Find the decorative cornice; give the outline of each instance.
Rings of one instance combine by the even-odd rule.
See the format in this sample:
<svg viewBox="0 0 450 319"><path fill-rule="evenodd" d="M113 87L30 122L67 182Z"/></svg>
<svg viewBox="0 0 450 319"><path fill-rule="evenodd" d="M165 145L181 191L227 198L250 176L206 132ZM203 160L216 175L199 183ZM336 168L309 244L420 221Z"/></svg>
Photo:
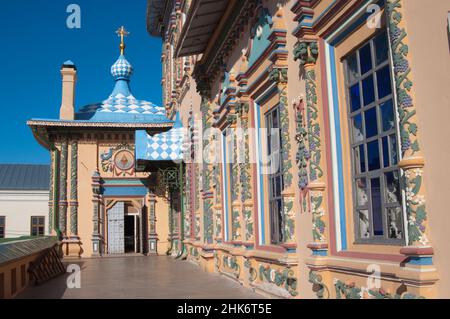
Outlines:
<svg viewBox="0 0 450 319"><path fill-rule="evenodd" d="M40 127L79 127L86 128L84 127L99 128L171 128L173 125L173 123L123 123L101 122L81 122L77 121L73 122L60 121L42 120L29 120L26 125L33 127L33 126Z"/></svg>

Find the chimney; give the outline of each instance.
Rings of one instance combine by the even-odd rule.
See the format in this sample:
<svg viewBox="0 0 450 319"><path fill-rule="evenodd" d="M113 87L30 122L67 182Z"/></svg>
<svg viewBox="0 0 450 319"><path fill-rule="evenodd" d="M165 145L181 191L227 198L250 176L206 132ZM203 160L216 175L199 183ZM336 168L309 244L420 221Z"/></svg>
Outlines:
<svg viewBox="0 0 450 319"><path fill-rule="evenodd" d="M60 110L60 120L75 120L75 111L74 107L75 95L75 86L77 78L77 70L75 64L71 61L66 61L63 65L61 70L62 80L62 102Z"/></svg>

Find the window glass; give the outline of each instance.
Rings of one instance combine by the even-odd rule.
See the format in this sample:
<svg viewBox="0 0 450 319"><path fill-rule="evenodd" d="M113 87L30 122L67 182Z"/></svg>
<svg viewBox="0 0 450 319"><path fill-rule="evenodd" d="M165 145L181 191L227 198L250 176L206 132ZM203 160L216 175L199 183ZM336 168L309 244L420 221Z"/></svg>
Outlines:
<svg viewBox="0 0 450 319"><path fill-rule="evenodd" d="M373 77L371 74L370 76L363 80L362 83L363 91L364 105L367 106L375 101L375 97L374 84Z"/></svg>
<svg viewBox="0 0 450 319"><path fill-rule="evenodd" d="M354 82L357 78L359 74L358 69L358 65L357 58L356 54L352 54L348 59L347 61L348 71L348 77L349 82Z"/></svg>
<svg viewBox="0 0 450 319"><path fill-rule="evenodd" d="M368 195L367 190L366 179L365 178L361 178L356 180L356 184L357 204L360 206L366 206L368 203Z"/></svg>
<svg viewBox="0 0 450 319"><path fill-rule="evenodd" d="M353 166L352 170L353 192L356 233L357 239L364 243L368 242L404 244L404 227L402 202L403 198L400 180L401 176L398 164L399 160L398 127L392 87L391 67L389 59L389 48L386 31L383 31L350 54L344 64L346 68L346 83L348 102L348 117L349 123Z"/></svg>
<svg viewBox="0 0 450 319"><path fill-rule="evenodd" d="M370 43L369 43L359 50L360 64L361 73L362 75L366 73L372 69L372 57Z"/></svg>
<svg viewBox="0 0 450 319"><path fill-rule="evenodd" d="M401 207L395 207L393 208L388 208L387 211L388 220L389 238L392 239L402 239L403 237L402 232L403 234L402 227L403 229L402 222L402 211Z"/></svg>
<svg viewBox="0 0 450 319"><path fill-rule="evenodd" d="M281 193L283 189L282 164L280 153L281 149L281 136L279 128L280 118L280 114L279 107L276 107L266 114L267 136L267 142L269 146L267 155L270 160L271 167L270 174L266 176L269 187L269 192L270 226L271 224L270 235L272 244L278 244L283 241L283 217L282 198Z"/></svg>
<svg viewBox="0 0 450 319"><path fill-rule="evenodd" d="M355 143L360 142L364 140L364 136L362 119L362 115L360 114L359 114L354 117L352 122L353 124L353 140Z"/></svg>
<svg viewBox="0 0 450 319"><path fill-rule="evenodd" d="M377 65L378 65L384 62L388 59L388 52L389 48L388 45L387 34L383 31L381 34L374 39L374 43L376 55L376 61Z"/></svg>
<svg viewBox="0 0 450 319"><path fill-rule="evenodd" d="M0 216L0 238L5 238L5 220L6 220L5 216Z"/></svg>
<svg viewBox="0 0 450 319"><path fill-rule="evenodd" d="M390 166L389 157L389 146L388 137L383 137L382 141L383 157L383 167L385 168Z"/></svg>
<svg viewBox="0 0 450 319"><path fill-rule="evenodd" d="M387 203L397 203L401 202L401 196L399 179L399 175L398 171L393 171L385 174L386 188L385 186L386 195L385 193Z"/></svg>
<svg viewBox="0 0 450 319"><path fill-rule="evenodd" d="M44 236L45 232L45 217L41 216L34 216L32 217L31 218L31 236Z"/></svg>
<svg viewBox="0 0 450 319"><path fill-rule="evenodd" d="M377 72L377 80L378 98L381 99L391 94L392 93L391 80L389 65L387 65L387 66L378 71Z"/></svg>
<svg viewBox="0 0 450 319"><path fill-rule="evenodd" d="M361 106L361 98L359 84L358 82L357 84L353 85L350 90L351 106L352 112L357 111Z"/></svg>
<svg viewBox="0 0 450 319"><path fill-rule="evenodd" d="M379 146L378 139L367 144L368 152L368 161L369 171L377 170L380 169L380 159Z"/></svg>
<svg viewBox="0 0 450 319"><path fill-rule="evenodd" d="M378 134L377 121L377 116L376 107L374 107L365 112L365 116L366 134L366 138L370 138L377 135Z"/></svg>
<svg viewBox="0 0 450 319"><path fill-rule="evenodd" d="M383 131L389 131L395 128L395 119L392 100L390 100L386 102L382 104L381 104L380 108L381 112L381 116Z"/></svg>
<svg viewBox="0 0 450 319"><path fill-rule="evenodd" d="M360 145L354 149L355 163L356 167L355 168L358 174L363 173L366 171L365 150L364 145Z"/></svg>
<svg viewBox="0 0 450 319"><path fill-rule="evenodd" d="M383 234L383 227L382 208L381 195L380 182L380 178L376 178L371 180L371 196L373 216L373 227L374 235L377 236L382 236Z"/></svg>

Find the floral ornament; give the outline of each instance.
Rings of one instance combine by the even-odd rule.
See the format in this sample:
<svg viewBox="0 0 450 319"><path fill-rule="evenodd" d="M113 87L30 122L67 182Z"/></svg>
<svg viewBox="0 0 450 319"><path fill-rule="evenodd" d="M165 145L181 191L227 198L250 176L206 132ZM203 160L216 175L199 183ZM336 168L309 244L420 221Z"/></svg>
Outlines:
<svg viewBox="0 0 450 319"><path fill-rule="evenodd" d="M408 224L409 244L412 245L416 242L419 242L422 246L426 246L429 242L425 233L426 229L425 223L427 219L425 197L419 194L422 184L422 169L414 169L405 171L406 196L407 206Z"/></svg>
<svg viewBox="0 0 450 319"><path fill-rule="evenodd" d="M195 229L196 239L199 240L200 238L201 227L200 218L200 214L196 214L195 219Z"/></svg>
<svg viewBox="0 0 450 319"><path fill-rule="evenodd" d="M283 207L285 220L284 221L284 241L286 242L290 242L295 241L295 212L293 209L293 199L291 198L286 198Z"/></svg>
<svg viewBox="0 0 450 319"><path fill-rule="evenodd" d="M241 231L241 223L240 216L240 212L236 210L233 210L232 215L232 238L233 240L237 240L240 238L241 234L240 229Z"/></svg>
<svg viewBox="0 0 450 319"><path fill-rule="evenodd" d="M229 269L234 271L234 274L236 278L239 278L240 276L240 269L241 269L238 263L237 264L237 260L236 256L230 256L224 255L223 258L223 265L227 267Z"/></svg>
<svg viewBox="0 0 450 319"><path fill-rule="evenodd" d="M310 198L311 204L311 209L313 220L313 237L314 241L325 242L325 222L322 220L325 215L325 211L322 207L323 197L321 193L316 194L312 193Z"/></svg>
<svg viewBox="0 0 450 319"><path fill-rule="evenodd" d="M253 266L252 268L252 264L250 260L251 259L246 259L244 263L245 268L247 268L248 269L249 279L250 282L254 282L257 278L258 274L256 269Z"/></svg>
<svg viewBox="0 0 450 319"><path fill-rule="evenodd" d="M330 293L327 286L323 283L323 279L321 275L318 273L314 271L310 271L309 276L309 280L308 280L312 285L313 283L313 290L316 294L319 299L329 298L330 297Z"/></svg>
<svg viewBox="0 0 450 319"><path fill-rule="evenodd" d="M299 60L300 61L300 65L303 66L306 64L315 64L317 60L319 52L317 42L307 42L303 41L298 43L297 44L294 48L294 53L293 51L295 61Z"/></svg>
<svg viewBox="0 0 450 319"><path fill-rule="evenodd" d="M364 287L359 288L355 286L355 283L345 283L335 278L334 282L336 291L336 298L341 300L344 296L347 299L425 299L424 297L415 295L407 292L400 294L392 294L388 292L382 288L376 289L371 289Z"/></svg>
<svg viewBox="0 0 450 319"><path fill-rule="evenodd" d="M411 120L415 117L416 112L411 94L413 84L409 77L411 70L408 58L409 52L409 48L405 41L407 38L407 32L401 25L403 17L401 10L402 6L400 0L387 0L386 9L388 18L390 39L393 58L394 69L397 97L399 105L398 111L400 122L400 131L402 146L402 151L404 155L408 150L413 154L420 150L419 143L417 137L418 128L416 123Z"/></svg>
<svg viewBox="0 0 450 319"><path fill-rule="evenodd" d="M236 107L236 111L241 117L241 123L244 136L243 135L244 155L244 159L243 163L241 163L239 168L240 174L239 178L241 190L241 201L244 202L251 199L252 195L251 185L250 171L251 169L249 147L248 119L247 115L249 110L249 103L241 103Z"/></svg>
<svg viewBox="0 0 450 319"><path fill-rule="evenodd" d="M222 232L222 214L221 210L217 210L216 213L215 221L216 223L215 234L216 238L221 238Z"/></svg>
<svg viewBox="0 0 450 319"><path fill-rule="evenodd" d="M287 268L282 271L272 269L268 266L260 265L259 270L259 278L262 282L266 281L266 282L274 284L279 287L282 287L289 292L293 296L298 296L297 287L297 280L294 275L295 275L293 269Z"/></svg>
<svg viewBox="0 0 450 319"><path fill-rule="evenodd" d="M253 240L254 234L253 236L254 229L254 225L252 216L252 212L250 209L246 208L244 210L244 218L246 227L245 238L246 241L250 241Z"/></svg>
<svg viewBox="0 0 450 319"><path fill-rule="evenodd" d="M213 202L210 198L205 198L203 202L204 210L204 230L205 240L208 244L213 242L213 227L214 229L213 220L213 212L212 210Z"/></svg>
<svg viewBox="0 0 450 319"><path fill-rule="evenodd" d="M309 166L309 177L311 181L315 181L323 176L323 171L320 166L321 156L321 142L320 135L321 133L320 124L318 120L318 109L317 105L318 101L317 92L316 75L315 70L310 70L306 72L306 92L308 131L309 155L310 161Z"/></svg>
<svg viewBox="0 0 450 319"><path fill-rule="evenodd" d="M308 170L307 172L308 165L308 161L310 157L308 148L306 147L308 133L306 128L306 124L304 120L304 107L300 101L296 106L296 138L298 145L298 149L296 157L296 161L298 166L299 186L302 190L306 188L308 184Z"/></svg>
<svg viewBox="0 0 450 319"><path fill-rule="evenodd" d="M284 184L285 188L289 188L292 183L292 175L291 173L292 163L290 159L290 155L291 147L289 129L289 122L288 101L287 97L286 88L284 87L280 89L280 116L281 138L282 145L281 149L282 169Z"/></svg>

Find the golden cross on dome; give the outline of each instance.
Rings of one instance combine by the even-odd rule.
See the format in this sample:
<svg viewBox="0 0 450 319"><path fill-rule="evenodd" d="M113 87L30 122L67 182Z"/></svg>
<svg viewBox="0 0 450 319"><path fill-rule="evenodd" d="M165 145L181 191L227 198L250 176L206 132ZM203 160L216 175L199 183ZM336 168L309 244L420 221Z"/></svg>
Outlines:
<svg viewBox="0 0 450 319"><path fill-rule="evenodd" d="M124 39L126 37L130 34L125 28L126 27L122 26L116 31L116 33L121 39L120 49L121 55L123 55L126 47Z"/></svg>

